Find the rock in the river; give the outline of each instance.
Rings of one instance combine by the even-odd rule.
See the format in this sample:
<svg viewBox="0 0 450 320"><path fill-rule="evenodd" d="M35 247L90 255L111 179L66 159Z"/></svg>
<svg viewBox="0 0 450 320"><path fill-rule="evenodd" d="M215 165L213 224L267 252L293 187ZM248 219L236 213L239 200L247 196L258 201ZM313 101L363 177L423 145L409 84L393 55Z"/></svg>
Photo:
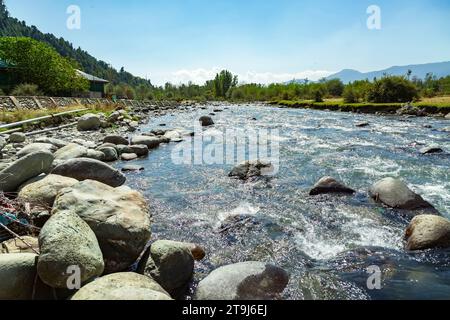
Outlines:
<svg viewBox="0 0 450 320"><path fill-rule="evenodd" d="M438 248L450 248L450 221L442 217L434 215L419 215L414 218L407 229L405 234L405 238L407 242L406 249L411 251Z"/></svg>
<svg viewBox="0 0 450 320"><path fill-rule="evenodd" d="M274 170L273 165L269 162L257 160L253 161L246 161L242 163L237 166L229 173L229 177L234 177L238 178L242 180L247 180L254 177L264 176L273 174Z"/></svg>
<svg viewBox="0 0 450 320"><path fill-rule="evenodd" d="M92 149L88 149L88 151L85 157L87 158L96 160L101 161L105 161L105 154L103 152L96 150Z"/></svg>
<svg viewBox="0 0 450 320"><path fill-rule="evenodd" d="M275 298L284 291L289 281L289 276L286 271L278 267L260 262L245 262L222 267L215 270L199 283L195 297L196 300L267 300Z"/></svg>
<svg viewBox="0 0 450 320"><path fill-rule="evenodd" d="M115 135L108 135L110 136L106 136L103 141L105 143L111 143L117 145L128 145L129 143L127 139L121 136Z"/></svg>
<svg viewBox="0 0 450 320"><path fill-rule="evenodd" d="M212 118L208 116L203 116L201 117L200 117L199 121L203 127L210 126L214 125L214 122Z"/></svg>
<svg viewBox="0 0 450 320"><path fill-rule="evenodd" d="M26 146L19 151L16 155L19 159L27 155L32 153L41 151L46 152L54 153L57 149L54 145L50 144L42 143L33 143Z"/></svg>
<svg viewBox="0 0 450 320"><path fill-rule="evenodd" d="M101 275L104 270L104 263L102 253L95 235L87 223L82 220L74 211L67 210L54 214L42 229L39 236L40 254L37 267L38 273L41 280L48 285L54 288L67 288L68 281L74 270L70 271L70 267L76 266L80 269L81 284Z"/></svg>
<svg viewBox="0 0 450 320"><path fill-rule="evenodd" d="M134 153L140 157L145 156L146 156L149 154L149 150L147 146L145 145L131 145L130 148L132 152L130 153Z"/></svg>
<svg viewBox="0 0 450 320"><path fill-rule="evenodd" d="M139 171L143 171L145 168L143 166L135 165L124 165L121 170L122 172Z"/></svg>
<svg viewBox="0 0 450 320"><path fill-rule="evenodd" d="M15 253L13 254L0 254L0 300L28 300L32 298L33 289L36 275L36 261L37 257L36 254L26 253Z"/></svg>
<svg viewBox="0 0 450 320"><path fill-rule="evenodd" d="M145 145L149 148L147 149L154 149L158 147L161 143L161 139L157 137L145 136L133 136L131 140L131 145Z"/></svg>
<svg viewBox="0 0 450 320"><path fill-rule="evenodd" d="M410 190L404 182L398 179L390 178L385 178L375 184L370 188L369 193L370 195L375 201L380 202L392 208L409 210L426 209L434 209L432 205L426 201L419 195Z"/></svg>
<svg viewBox="0 0 450 320"><path fill-rule="evenodd" d="M185 292L193 274L194 268L194 259L190 250L185 244L177 242L164 240L160 240L153 243L150 248L150 256L146 264L144 273L152 278L160 284L166 291L170 293L172 297L180 297Z"/></svg>
<svg viewBox="0 0 450 320"><path fill-rule="evenodd" d="M95 180L113 187L118 187L124 184L126 180L126 178L120 171L100 161L86 158L79 158L66 161L55 168L52 172L54 174L70 177L80 181L87 180Z"/></svg>
<svg viewBox="0 0 450 320"><path fill-rule="evenodd" d="M23 157L14 162L0 172L0 190L7 192L15 192L19 186L25 182L43 173L50 172L54 157L50 152L36 152Z"/></svg>
<svg viewBox="0 0 450 320"><path fill-rule="evenodd" d="M446 119L450 120L450 113L449 113L445 116L445 120Z"/></svg>
<svg viewBox="0 0 450 320"><path fill-rule="evenodd" d="M78 182L78 180L72 178L51 174L35 182L27 184L20 190L18 197L23 200L34 204L38 204L47 206L51 208L58 193L63 189L72 186Z"/></svg>
<svg viewBox="0 0 450 320"><path fill-rule="evenodd" d="M55 152L55 159L58 160L68 160L77 158L81 158L86 156L89 150L85 147L75 143L71 143Z"/></svg>
<svg viewBox="0 0 450 320"><path fill-rule="evenodd" d="M104 154L104 161L108 162L112 162L118 160L119 157L116 149L112 147L101 147L97 149Z"/></svg>
<svg viewBox="0 0 450 320"><path fill-rule="evenodd" d="M163 300L172 300L167 292L157 283L152 279L146 276L135 273L127 272L123 272L104 276L82 287L76 294L72 296L71 300L91 300L98 301L125 300L140 301Z"/></svg>
<svg viewBox="0 0 450 320"><path fill-rule="evenodd" d="M151 237L150 224L150 216L148 206L145 199L141 194L126 187L118 188L113 188L99 182L87 180L76 184L70 188L66 188L60 193L55 202L52 214L63 214L67 212L74 212L87 222L96 235L105 259L105 269L107 273L123 271L135 262L144 249Z"/></svg>
<svg viewBox="0 0 450 320"><path fill-rule="evenodd" d="M120 145L115 145L115 148L119 156L124 153L134 153L132 147L132 146L127 145L123 145L119 144ZM147 149L147 150L149 149L145 146Z"/></svg>
<svg viewBox="0 0 450 320"><path fill-rule="evenodd" d="M40 252L39 251L38 239L34 237L28 236L23 236L19 238L15 238L5 241L0 244L0 254L32 253Z"/></svg>
<svg viewBox="0 0 450 320"><path fill-rule="evenodd" d="M427 154L442 153L444 152L443 149L438 146L431 146L429 147L421 148L420 153L425 155Z"/></svg>
<svg viewBox="0 0 450 320"><path fill-rule="evenodd" d="M85 114L79 118L77 125L77 129L80 131L94 131L99 129L101 125L101 121L99 116L94 114Z"/></svg>
<svg viewBox="0 0 450 320"><path fill-rule="evenodd" d="M46 137L41 137L35 140L36 143L45 143L54 145L55 147L59 149L64 147L68 145L68 142L59 139Z"/></svg>
<svg viewBox="0 0 450 320"><path fill-rule="evenodd" d="M331 177L324 177L319 180L314 186L312 190L310 191L310 195L313 196L322 194L335 193L348 194L352 194L356 191L344 185L340 182Z"/></svg>
<svg viewBox="0 0 450 320"><path fill-rule="evenodd" d="M16 132L17 133L12 133L9 137L9 142L12 143L22 143L26 141L26 135L24 133Z"/></svg>
<svg viewBox="0 0 450 320"><path fill-rule="evenodd" d="M137 154L131 153L124 153L122 154L121 155L121 159L125 161L130 161L134 160L138 158Z"/></svg>
<svg viewBox="0 0 450 320"><path fill-rule="evenodd" d="M359 122L354 125L357 127L366 127L371 125L367 122Z"/></svg>

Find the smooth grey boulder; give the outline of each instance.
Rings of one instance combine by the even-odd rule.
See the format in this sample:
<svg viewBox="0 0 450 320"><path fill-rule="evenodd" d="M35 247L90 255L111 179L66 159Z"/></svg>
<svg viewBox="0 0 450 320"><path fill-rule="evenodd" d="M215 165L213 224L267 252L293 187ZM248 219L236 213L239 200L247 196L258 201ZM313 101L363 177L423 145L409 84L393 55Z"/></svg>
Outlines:
<svg viewBox="0 0 450 320"><path fill-rule="evenodd" d="M405 233L405 238L407 242L406 249L411 251L431 249L442 248L450 248L450 221L442 217L434 215L419 215L412 220Z"/></svg>
<svg viewBox="0 0 450 320"><path fill-rule="evenodd" d="M125 138L121 136L115 135L108 135L110 136L106 136L103 141L105 143L111 143L117 145L128 145L129 143L128 139Z"/></svg>
<svg viewBox="0 0 450 320"><path fill-rule="evenodd" d="M92 149L88 149L88 151L85 157L87 158L96 160L101 161L105 161L105 154L103 152L96 150Z"/></svg>
<svg viewBox="0 0 450 320"><path fill-rule="evenodd" d="M79 118L77 125L77 129L80 131L94 131L99 129L101 125L101 121L99 116L94 114L85 114Z"/></svg>
<svg viewBox="0 0 450 320"><path fill-rule="evenodd" d="M391 208L408 210L429 209L435 209L432 205L426 201L419 195L410 190L404 182L398 179L390 178L385 178L373 185L369 190L369 196L377 202L380 202Z"/></svg>
<svg viewBox="0 0 450 320"><path fill-rule="evenodd" d="M145 145L149 148L147 149L154 149L158 147L161 143L161 139L157 137L147 136L133 136L131 140L131 145Z"/></svg>
<svg viewBox="0 0 450 320"><path fill-rule="evenodd" d="M29 300L32 296L36 273L36 263L37 255L30 253L14 253L12 254L0 254L0 300Z"/></svg>
<svg viewBox="0 0 450 320"><path fill-rule="evenodd" d="M231 172L229 173L229 177L234 177L243 180L247 180L251 178L263 176L267 176L273 174L274 170L273 165L269 162L258 160L252 161L246 161L233 168Z"/></svg>
<svg viewBox="0 0 450 320"><path fill-rule="evenodd" d="M36 152L41 152L39 151L54 153L57 149L54 145L50 144L42 143L33 143L26 146L19 151L16 155L19 159L29 154Z"/></svg>
<svg viewBox="0 0 450 320"><path fill-rule="evenodd" d="M119 157L116 149L112 147L101 147L97 149L104 154L104 161L108 162L112 162L118 160Z"/></svg>
<svg viewBox="0 0 450 320"><path fill-rule="evenodd" d="M214 125L214 123L213 119L209 116L203 116L199 118L199 123L200 121L201 126L205 127Z"/></svg>
<svg viewBox="0 0 450 320"><path fill-rule="evenodd" d="M118 170L100 161L92 159L83 158L79 158L66 161L53 169L52 174L60 175L76 179L80 181L87 180L95 180L113 187L118 187L124 184L127 178Z"/></svg>
<svg viewBox="0 0 450 320"><path fill-rule="evenodd" d="M123 145L119 144L120 145L116 145L115 148L119 156L124 153L134 153L133 150L132 146L127 145ZM145 146L147 149L147 150L149 149Z"/></svg>
<svg viewBox="0 0 450 320"><path fill-rule="evenodd" d="M68 145L69 143L63 140L55 138L44 137L40 137L35 140L36 143L45 143L54 145L55 147L59 149L64 147Z"/></svg>
<svg viewBox="0 0 450 320"><path fill-rule="evenodd" d="M86 180L61 191L54 204L52 214L63 214L67 212L75 213L88 223L98 239L105 261L105 269L106 273L120 272L126 270L138 259L151 237L151 224L148 206L146 201L140 193L127 187L114 188L96 181Z"/></svg>
<svg viewBox="0 0 450 320"><path fill-rule="evenodd" d="M146 156L149 154L149 150L147 146L145 145L131 145L130 148L132 152L130 153L134 153L140 157L145 156Z"/></svg>
<svg viewBox="0 0 450 320"><path fill-rule="evenodd" d="M313 188L310 192L309 194L312 196L323 194L335 193L346 194L352 194L356 191L352 189L342 184L342 183L331 177L323 177L315 184Z"/></svg>
<svg viewBox="0 0 450 320"><path fill-rule="evenodd" d="M71 297L71 300L87 300L100 301L123 300L140 301L163 300L172 300L167 292L157 283L152 279L146 276L135 273L127 272L123 272L104 276L86 285Z"/></svg>
<svg viewBox="0 0 450 320"><path fill-rule="evenodd" d="M130 161L134 160L138 158L138 155L134 153L124 153L122 154L121 155L121 159L125 161Z"/></svg>
<svg viewBox="0 0 450 320"><path fill-rule="evenodd" d="M20 132L15 132L17 133L12 133L9 137L9 143L22 143L26 141L26 136L25 134Z"/></svg>
<svg viewBox="0 0 450 320"><path fill-rule="evenodd" d="M54 157L50 152L44 152L40 151L40 152L31 153L21 158L9 165L0 172L0 190L6 192L14 192L25 182L43 173L48 173L51 169Z"/></svg>
<svg viewBox="0 0 450 320"><path fill-rule="evenodd" d="M192 278L194 270L194 258L188 246L179 242L164 240L160 240L153 243L150 248L150 256L146 264L144 274L149 276L159 283L172 297L181 297L186 291L189 283Z"/></svg>
<svg viewBox="0 0 450 320"><path fill-rule="evenodd" d="M73 266L79 268L81 284L103 274L104 268L104 263L102 253L95 235L86 222L83 221L76 213L69 211L65 211L53 215L47 222L42 229L39 236L40 254L37 265L37 269L40 279L46 284L53 288L69 289L68 285L70 278L74 271L70 271Z"/></svg>
<svg viewBox="0 0 450 320"><path fill-rule="evenodd" d="M75 143L71 143L61 148L53 154L55 155L55 160L68 160L77 158L81 158L86 156L89 150L85 147Z"/></svg>
<svg viewBox="0 0 450 320"><path fill-rule="evenodd" d="M62 189L73 186L74 184L78 183L78 180L72 178L51 174L41 179L31 183L27 182L25 186L22 187L19 193L18 198L25 201L33 204L37 204L46 206L51 208L57 195Z"/></svg>
<svg viewBox="0 0 450 320"><path fill-rule="evenodd" d="M286 271L276 266L259 262L243 262L222 267L215 270L199 283L195 296L195 300L267 300L274 299L284 291L289 281L289 276Z"/></svg>

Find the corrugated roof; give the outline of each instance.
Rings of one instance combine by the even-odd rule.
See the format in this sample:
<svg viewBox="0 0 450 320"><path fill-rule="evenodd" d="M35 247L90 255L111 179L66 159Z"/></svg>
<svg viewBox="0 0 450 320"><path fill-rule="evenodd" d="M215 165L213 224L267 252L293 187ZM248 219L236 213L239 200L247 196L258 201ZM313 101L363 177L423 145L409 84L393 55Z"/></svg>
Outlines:
<svg viewBox="0 0 450 320"><path fill-rule="evenodd" d="M84 78L90 81L97 82L106 83L110 82L106 80L92 75L86 73L80 70L76 70L79 75Z"/></svg>
<svg viewBox="0 0 450 320"><path fill-rule="evenodd" d="M0 59L0 69L1 69L13 68L14 67L8 64L4 61Z"/></svg>

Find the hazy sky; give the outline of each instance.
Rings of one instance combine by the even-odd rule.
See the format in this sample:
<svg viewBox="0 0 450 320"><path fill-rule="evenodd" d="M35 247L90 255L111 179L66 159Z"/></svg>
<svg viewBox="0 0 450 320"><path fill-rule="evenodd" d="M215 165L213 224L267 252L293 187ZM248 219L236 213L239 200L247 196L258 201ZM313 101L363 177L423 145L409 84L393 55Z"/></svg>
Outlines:
<svg viewBox="0 0 450 320"><path fill-rule="evenodd" d="M150 78L155 85L170 81L175 83L192 81L201 83L212 76L218 69L226 68L240 75L240 81L274 82L307 77L314 80L333 72L346 68L368 71L383 69L390 66L443 61L450 61L450 0L208 0L5 0L11 15L37 26L42 32L49 32L62 37L117 68L122 67L136 75ZM81 10L81 30L70 30L65 26L69 16L66 12L69 5L78 5ZM367 9L372 4L381 8L381 30L369 30L367 26Z"/></svg>

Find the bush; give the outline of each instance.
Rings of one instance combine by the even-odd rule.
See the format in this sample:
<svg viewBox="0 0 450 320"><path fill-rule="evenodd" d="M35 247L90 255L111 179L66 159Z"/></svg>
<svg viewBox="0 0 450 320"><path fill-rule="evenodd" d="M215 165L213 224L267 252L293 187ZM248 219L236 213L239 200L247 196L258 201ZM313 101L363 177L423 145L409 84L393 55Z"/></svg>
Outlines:
<svg viewBox="0 0 450 320"><path fill-rule="evenodd" d="M357 103L358 101L358 100L354 87L351 85L349 85L345 87L343 94L343 98L345 103Z"/></svg>
<svg viewBox="0 0 450 320"><path fill-rule="evenodd" d="M1 89L0 90L0 96L5 96L5 92Z"/></svg>
<svg viewBox="0 0 450 320"><path fill-rule="evenodd" d="M323 101L323 94L321 90L319 89L318 89L314 91L314 101L318 103L324 102Z"/></svg>
<svg viewBox="0 0 450 320"><path fill-rule="evenodd" d="M367 101L375 103L402 103L411 102L415 100L419 97L419 93L417 87L413 83L402 77L396 76L392 76L388 77L385 77L379 80L375 80L372 86L368 91L367 96Z"/></svg>
<svg viewBox="0 0 450 320"><path fill-rule="evenodd" d="M12 96L38 96L42 95L42 92L40 92L38 86L34 84L28 84L24 83L26 84L20 84L14 88L12 92L11 93Z"/></svg>
<svg viewBox="0 0 450 320"><path fill-rule="evenodd" d="M324 83L329 94L330 95L334 97L341 97L344 91L344 86L343 82L339 79L333 79L328 81Z"/></svg>

